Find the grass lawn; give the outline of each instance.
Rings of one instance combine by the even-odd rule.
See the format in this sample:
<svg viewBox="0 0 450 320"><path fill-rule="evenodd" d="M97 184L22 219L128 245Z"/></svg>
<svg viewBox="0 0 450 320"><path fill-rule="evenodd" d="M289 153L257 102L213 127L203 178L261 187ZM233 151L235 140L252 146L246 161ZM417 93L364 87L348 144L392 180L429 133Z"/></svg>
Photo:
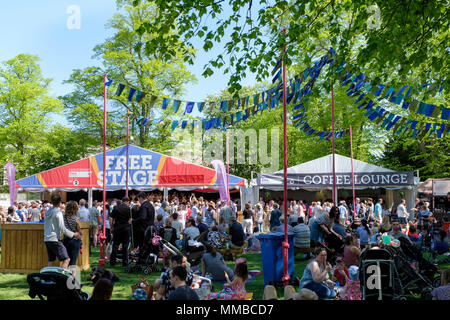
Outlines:
<svg viewBox="0 0 450 320"><path fill-rule="evenodd" d="M29 286L26 280L26 275L22 274L0 274L0 300L32 300L28 295ZM115 283L112 300L130 300L132 291L131 286L139 282L139 274L133 273L129 274L125 273L120 264L110 268L107 262L107 269L112 271L120 278L119 282ZM253 299L262 299L264 287L264 278L262 273L252 281L246 284L246 291L254 293ZM237 256L246 258L250 270L256 269L262 271L261 255L256 253L245 253ZM91 294L93 288L90 279L90 270L82 272L81 276L82 290ZM302 259L301 261L295 261L295 275L300 277L308 261ZM90 263L91 267L98 265L99 249L94 249L90 258ZM150 275L140 274L140 275L148 280L151 285L160 275L160 273L154 273ZM215 282L214 287L215 291L222 289L223 284ZM283 299L283 288L278 288L278 296ZM227 263L231 268L234 268L234 262L228 260Z"/></svg>
<svg viewBox="0 0 450 320"><path fill-rule="evenodd" d="M0 274L0 300L32 300L28 295L28 285L26 281L26 275L20 274ZM115 284L112 299L115 300L130 300L132 291L131 286L139 282L139 274L126 274L120 264L110 268L107 262L107 268L114 272L121 280ZM261 300L264 288L264 281L263 272L252 281L246 284L246 288L247 292L253 292L253 300ZM262 271L261 255L256 253L245 253L237 256L246 258L250 270L256 269ZM91 294L93 289L92 284L89 279L90 277L90 270L81 273L82 290ZM295 263L295 276L300 278L308 261L302 259L302 255L297 255ZM98 261L99 253L98 249L94 249L90 258L90 263L91 267L98 265ZM155 273L150 275L141 274L144 278L148 279L149 283L153 284L154 280L160 277L160 273ZM216 282L214 286L215 291L222 289L222 284ZM278 297L283 300L283 289L278 287ZM441 269L446 269L450 268L450 264L440 264ZM227 264L234 269L234 262L227 261Z"/></svg>

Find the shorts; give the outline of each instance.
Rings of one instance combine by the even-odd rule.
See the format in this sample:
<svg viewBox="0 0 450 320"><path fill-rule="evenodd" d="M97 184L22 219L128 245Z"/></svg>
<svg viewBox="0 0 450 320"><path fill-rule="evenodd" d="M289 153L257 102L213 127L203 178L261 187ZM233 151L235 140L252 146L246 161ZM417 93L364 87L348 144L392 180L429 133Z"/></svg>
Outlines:
<svg viewBox="0 0 450 320"><path fill-rule="evenodd" d="M105 233L106 239L105 243L108 244L111 242L111 234L110 229L105 229Z"/></svg>
<svg viewBox="0 0 450 320"><path fill-rule="evenodd" d="M90 225L90 233L92 236L97 235L99 227L98 225Z"/></svg>
<svg viewBox="0 0 450 320"><path fill-rule="evenodd" d="M58 242L51 241L53 242L45 242L46 247L48 256L48 261L51 262L55 261L57 257L59 261L63 261L67 259L70 259L68 255L67 250L63 243L60 241L56 241Z"/></svg>
<svg viewBox="0 0 450 320"><path fill-rule="evenodd" d="M398 217L399 224L404 225L408 224L407 223L407 219L404 217Z"/></svg>

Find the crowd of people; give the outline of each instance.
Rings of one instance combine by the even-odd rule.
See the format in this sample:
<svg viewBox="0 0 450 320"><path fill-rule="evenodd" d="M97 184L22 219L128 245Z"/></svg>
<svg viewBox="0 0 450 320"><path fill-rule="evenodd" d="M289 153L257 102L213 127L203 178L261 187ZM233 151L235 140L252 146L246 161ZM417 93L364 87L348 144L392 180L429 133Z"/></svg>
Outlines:
<svg viewBox="0 0 450 320"><path fill-rule="evenodd" d="M237 263L233 270L227 266L219 250L226 248L241 248L253 252L260 252L259 234L269 232L284 232L286 225L289 232L294 233L295 248L308 249L314 253L299 282L300 292L296 295L322 299L334 299L339 291L342 299L361 299L358 290L358 262L362 250L377 244L384 233L395 239L402 237L421 247L433 221L433 215L427 202L423 203L417 198L416 206L408 211L404 199L390 212L383 207L384 202L381 198L375 203L371 198L361 201L357 197L354 203L343 200L336 205L330 201L289 201L287 208L287 224L284 220L284 203L273 200L241 204L240 200L228 201L207 200L202 197L197 198L194 194L175 193L165 199L161 193L149 193L141 192L128 198L108 200L105 206L105 221L103 221L103 203L95 201L90 208L84 199L61 203L61 197L54 192L50 202L37 201L22 203L9 207L7 213L0 211L3 220L14 223L27 222L45 222L44 235L50 266L58 258L63 264L63 269L74 267L80 250L82 233L80 222L90 222L90 246L97 247L99 242L99 229L103 229L104 222L109 265L114 266L117 262L118 249L122 247L122 266L128 266L128 247L143 248L145 231L152 225L160 237L179 248L183 248L188 241L201 239L206 248L206 252L201 259L201 275L226 284L226 290L210 297L218 299L236 299L245 295L245 283L248 278L248 269ZM172 289L178 290L172 297L191 299L195 296L190 290L177 288L192 286L192 271L181 256L171 256L169 268L162 273L155 286L162 299L169 299ZM322 245L330 238L338 239L345 244L342 256L338 257L332 267L327 261L327 252ZM440 251L448 250L448 238L444 231ZM336 283L341 289L336 291ZM240 212L241 205L245 208ZM185 268L186 273L179 268Z"/></svg>

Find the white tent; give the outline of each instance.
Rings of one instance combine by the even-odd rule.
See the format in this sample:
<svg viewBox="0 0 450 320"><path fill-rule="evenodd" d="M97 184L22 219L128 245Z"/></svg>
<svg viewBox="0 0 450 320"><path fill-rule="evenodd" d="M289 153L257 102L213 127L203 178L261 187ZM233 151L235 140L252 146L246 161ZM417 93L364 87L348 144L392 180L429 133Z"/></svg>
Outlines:
<svg viewBox="0 0 450 320"><path fill-rule="evenodd" d="M394 200L397 203L399 199L394 199L393 190L403 191L408 208L414 207L414 202L419 182L418 178L414 177L412 172L399 172L353 159L353 167L356 190L371 189L377 189L381 188L386 189L386 201L388 209L394 204ZM287 169L289 190L302 190L311 191L332 190L333 156L332 154L291 167ZM343 189L352 189L351 158L337 154L335 154L336 191ZM267 174L265 173L259 174L257 179L251 180L251 185L257 189L263 189L274 191L283 191L283 169L274 173Z"/></svg>

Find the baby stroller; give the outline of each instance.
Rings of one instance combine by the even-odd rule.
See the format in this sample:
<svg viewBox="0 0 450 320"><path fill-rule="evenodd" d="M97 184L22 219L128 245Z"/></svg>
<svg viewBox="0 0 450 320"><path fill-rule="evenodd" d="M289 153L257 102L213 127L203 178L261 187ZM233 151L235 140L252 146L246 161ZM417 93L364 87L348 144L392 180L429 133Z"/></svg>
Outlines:
<svg viewBox="0 0 450 320"><path fill-rule="evenodd" d="M144 242L143 246L139 249L138 253L130 253L130 263L125 270L126 273L141 272L145 274L150 274L153 272L158 272L159 270L157 267L158 260L158 256L160 251L160 244L156 234L156 230L154 226L149 226L146 230L144 234Z"/></svg>
<svg viewBox="0 0 450 320"><path fill-rule="evenodd" d="M343 256L344 252L344 248L345 246L344 241L340 239L335 235L332 232L331 234L326 236L325 239L326 246L328 258L326 259L331 263L329 264L335 265L336 259L339 256Z"/></svg>
<svg viewBox="0 0 450 320"><path fill-rule="evenodd" d="M399 275L399 281L402 288L402 295L407 292L411 294L420 294L423 300L431 300L431 292L434 288L431 280L426 276L419 272L410 265L415 260L410 260L406 254L403 251L401 247L395 248L388 247L387 249L392 251L395 263L395 265ZM403 240L398 240L402 242ZM418 261L420 258L418 256Z"/></svg>
<svg viewBox="0 0 450 320"><path fill-rule="evenodd" d="M432 289L433 287L437 287L440 280L440 269L436 265L431 263L424 259L420 250L412 244L404 237L399 237L400 244L400 248L398 249L398 253L399 257L407 262L409 267L412 265L417 264L418 267L417 270L419 277L423 279L425 282L419 279L417 280L420 285L421 283L420 291L427 288ZM414 278L413 281L414 282L417 278Z"/></svg>
<svg viewBox="0 0 450 320"><path fill-rule="evenodd" d="M187 257L188 263L192 266L196 266L201 263L201 259L206 250L204 245L200 242L186 238L183 250L183 254Z"/></svg>
<svg viewBox="0 0 450 320"><path fill-rule="evenodd" d="M366 249L362 251L359 264L361 289L362 300L395 300L402 299L406 300L406 298L402 298L404 293L402 289L394 259L394 253L386 248L387 249Z"/></svg>
<svg viewBox="0 0 450 320"><path fill-rule="evenodd" d="M76 281L71 272L65 270L65 269L57 267L47 267L42 269L39 273L32 273L28 274L27 279L30 288L29 291L29 296L34 299L37 295L40 300L46 300L45 297L49 300L65 300L72 301L89 300L89 294L85 292L81 291L81 284Z"/></svg>

